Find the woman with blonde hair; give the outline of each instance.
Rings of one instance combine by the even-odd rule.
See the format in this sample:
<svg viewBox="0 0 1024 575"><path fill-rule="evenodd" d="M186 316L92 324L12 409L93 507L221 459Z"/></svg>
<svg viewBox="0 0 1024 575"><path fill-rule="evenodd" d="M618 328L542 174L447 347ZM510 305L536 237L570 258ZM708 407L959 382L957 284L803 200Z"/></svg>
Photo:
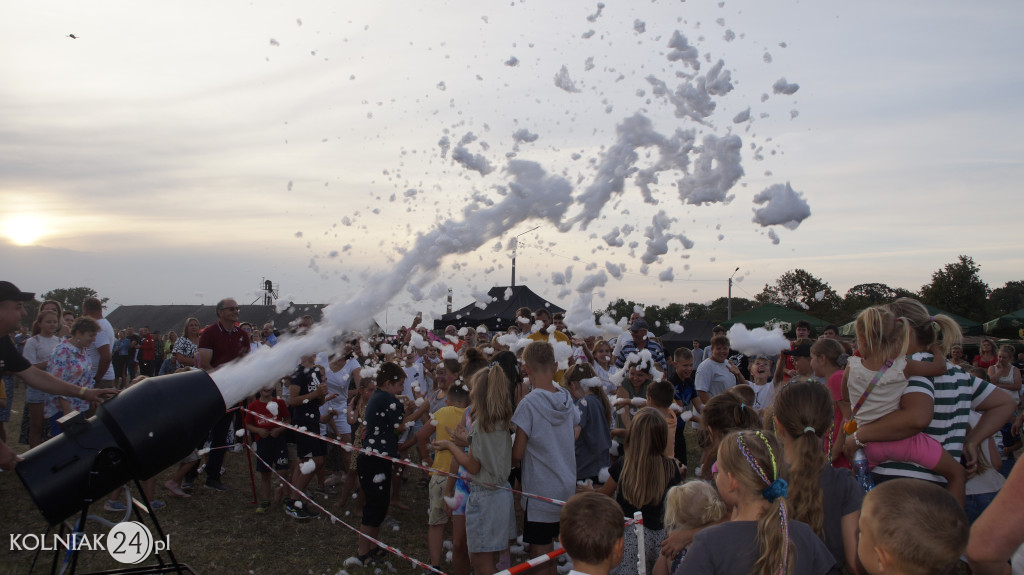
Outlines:
<svg viewBox="0 0 1024 575"><path fill-rule="evenodd" d="M200 325L198 319L190 317L185 320L181 336L177 338L172 349L172 356L176 363L178 368L198 367L198 344L200 333Z"/></svg>
<svg viewBox="0 0 1024 575"><path fill-rule="evenodd" d="M988 338L983 338L980 343L980 347L979 354L974 357L972 364L976 367L980 367L987 370L990 367L996 364L998 360L996 348L994 342Z"/></svg>
<svg viewBox="0 0 1024 575"><path fill-rule="evenodd" d="M1015 347L1009 345L1003 345L999 350L996 363L988 368L987 372L989 381L995 385L1009 392L1015 397L1019 397L1022 385L1020 370L1011 363L1012 359L1016 353Z"/></svg>

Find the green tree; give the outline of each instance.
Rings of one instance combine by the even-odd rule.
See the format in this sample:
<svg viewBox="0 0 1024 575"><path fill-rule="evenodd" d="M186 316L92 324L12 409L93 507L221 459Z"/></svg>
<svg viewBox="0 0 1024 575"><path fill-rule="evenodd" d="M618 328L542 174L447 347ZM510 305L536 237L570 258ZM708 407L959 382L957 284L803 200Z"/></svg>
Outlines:
<svg viewBox="0 0 1024 575"><path fill-rule="evenodd" d="M710 309L708 305L696 302L692 302L683 305L684 311L684 318L692 320L710 319Z"/></svg>
<svg viewBox="0 0 1024 575"><path fill-rule="evenodd" d="M759 304L776 303L830 322L840 322L843 316L841 299L828 283L802 269L794 269L783 274L776 281L774 286L766 284L763 290L755 298ZM820 300L817 294L821 294Z"/></svg>
<svg viewBox="0 0 1024 575"><path fill-rule="evenodd" d="M90 297L97 297L98 293L91 288L85 287L74 287L70 288L58 288L45 293L40 296L42 300L54 300L60 303L64 311L72 311L76 317L81 315L82 311L82 304L85 298ZM104 307L109 298L99 298Z"/></svg>
<svg viewBox="0 0 1024 575"><path fill-rule="evenodd" d="M985 319L992 319L1024 308L1024 281L1008 281L1003 287L997 288L992 291L988 301L988 317Z"/></svg>
<svg viewBox="0 0 1024 575"><path fill-rule="evenodd" d="M970 256L960 255L957 261L946 265L932 274L932 281L921 288L920 293L924 303L978 321L986 321L989 286L979 277L980 268Z"/></svg>
<svg viewBox="0 0 1024 575"><path fill-rule="evenodd" d="M882 283L866 283L853 286L846 293L843 298L842 308L844 316L843 323L853 320L860 311L871 306L887 304L901 297L917 297L914 293L902 288L894 288Z"/></svg>
<svg viewBox="0 0 1024 575"><path fill-rule="evenodd" d="M708 315L705 319L718 323L725 322L728 318L728 311L729 299L726 297L719 297L711 302L708 308ZM759 305L756 301L740 297L733 297L731 303L733 316L755 308Z"/></svg>
<svg viewBox="0 0 1024 575"><path fill-rule="evenodd" d="M628 320L634 311L640 310L644 311L645 306L631 300L625 300L619 297L617 300L610 302L604 310L595 312L595 320L599 320L602 315L607 315L617 321L621 318L625 318Z"/></svg>

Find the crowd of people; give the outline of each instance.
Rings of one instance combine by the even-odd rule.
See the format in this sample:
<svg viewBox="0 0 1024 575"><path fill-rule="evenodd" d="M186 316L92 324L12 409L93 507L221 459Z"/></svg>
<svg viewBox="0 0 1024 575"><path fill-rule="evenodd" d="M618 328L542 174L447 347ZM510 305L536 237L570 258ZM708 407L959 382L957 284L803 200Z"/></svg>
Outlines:
<svg viewBox="0 0 1024 575"><path fill-rule="evenodd" d="M300 358L291 376L271 382L213 426L208 442L182 461L162 487L173 496L187 499L198 484L218 492L230 489L220 481L224 458L238 434L249 432L257 458L259 513L281 512L299 521L319 515L309 495L339 493L338 507L357 499L361 532L376 539L389 514L406 509L401 492L416 484L428 494L427 537L430 564L441 570L446 532L452 539L451 572L492 574L510 565L510 549L520 535L532 558L546 555L561 541L579 573L870 573L944 573L966 552L976 573L1001 573L1024 536L1024 472L1013 467L1021 446L1021 375L1016 349L984 342L972 365L964 360L959 326L947 316L932 316L918 301L902 299L861 312L852 341L842 341L833 325L816 339L809 324L797 324L793 344L777 356L744 354L732 348L724 329L716 328L711 340L666 352L639 312L615 338L578 337L548 308L518 310L516 324L496 334L484 326L427 330L418 317L394 336L340 336L333 348ZM280 338L301 337L314 323L309 315L280 334L270 324L259 330L240 320L238 303L228 298L217 303L217 322L203 328L193 317L163 340L145 328L116 332L87 299L86 316L64 323L59 303L44 302L24 348L25 363L75 387L47 383L26 398L28 442L61 432L53 425L58 414L93 409L101 387L112 393L144 377L194 368L216 370ZM364 536L346 566L371 566L386 553ZM399 463L412 454L433 472L418 483L402 481L417 474ZM698 445L700 464L688 468L687 436ZM4 309L25 294L1 284ZM853 462L866 459L871 475L856 477ZM28 368L8 361L5 369L23 376ZM639 511L643 527L623 523ZM554 574L553 561L531 571ZM112 496L106 508L123 510Z"/></svg>

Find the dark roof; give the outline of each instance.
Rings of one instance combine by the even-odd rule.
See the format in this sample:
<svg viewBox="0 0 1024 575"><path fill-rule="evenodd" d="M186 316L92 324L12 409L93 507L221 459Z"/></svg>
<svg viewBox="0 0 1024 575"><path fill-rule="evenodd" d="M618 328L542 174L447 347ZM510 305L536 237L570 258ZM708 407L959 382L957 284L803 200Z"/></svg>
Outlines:
<svg viewBox="0 0 1024 575"><path fill-rule="evenodd" d="M678 322L684 329L681 333L676 333L672 331L668 331L659 337L666 357L670 357L675 350L680 347L690 348L694 339L698 340L704 345L709 343L712 336L712 330L716 323L708 320L682 320ZM660 329L664 329L668 326L662 325Z"/></svg>
<svg viewBox="0 0 1024 575"><path fill-rule="evenodd" d="M828 323L817 318L777 304L770 303L736 315L730 320L720 323L723 327L728 328L737 323L742 323L749 329L771 325L780 325L787 334L795 332L795 324L800 320L808 321L816 333L820 333Z"/></svg>
<svg viewBox="0 0 1024 575"><path fill-rule="evenodd" d="M148 325L151 331L159 331L163 333L174 331L180 334L186 319L190 317L196 317L203 327L216 322L216 305L123 305L104 315L116 329L122 329L130 325L136 328ZM307 314L312 316L316 323L322 318L322 311L326 304L293 304L285 312L277 313L275 306L263 305L240 305L239 322L248 322L259 328L264 324L270 322L279 330L286 330L289 324Z"/></svg>
<svg viewBox="0 0 1024 575"><path fill-rule="evenodd" d="M515 323L515 312L521 307L527 307L533 311L544 306L552 313L565 311L564 309L547 301L524 285L514 286L494 287L489 290L488 295L491 300L482 310L475 302L460 309L444 315L434 321L434 330L442 330L449 325L457 327L469 326L474 327L484 323L490 331L503 331Z"/></svg>

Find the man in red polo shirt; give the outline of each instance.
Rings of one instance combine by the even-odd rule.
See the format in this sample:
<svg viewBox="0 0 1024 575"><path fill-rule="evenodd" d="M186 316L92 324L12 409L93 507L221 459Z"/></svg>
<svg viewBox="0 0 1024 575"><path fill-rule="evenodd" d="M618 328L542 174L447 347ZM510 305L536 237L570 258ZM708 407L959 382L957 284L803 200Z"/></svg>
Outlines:
<svg viewBox="0 0 1024 575"><path fill-rule="evenodd" d="M207 371L214 371L224 365L245 355L250 348L248 335L236 325L239 315L239 307L235 299L227 298L217 303L216 310L218 321L204 329L197 344L201 368ZM228 440L228 433L234 413L226 413L214 426L211 431L211 447L206 466L206 487L218 491L226 491L227 487L220 482L221 470Z"/></svg>
<svg viewBox="0 0 1024 575"><path fill-rule="evenodd" d="M151 378L156 375L155 356L155 340L148 325L140 328L139 349L138 360L141 374Z"/></svg>

